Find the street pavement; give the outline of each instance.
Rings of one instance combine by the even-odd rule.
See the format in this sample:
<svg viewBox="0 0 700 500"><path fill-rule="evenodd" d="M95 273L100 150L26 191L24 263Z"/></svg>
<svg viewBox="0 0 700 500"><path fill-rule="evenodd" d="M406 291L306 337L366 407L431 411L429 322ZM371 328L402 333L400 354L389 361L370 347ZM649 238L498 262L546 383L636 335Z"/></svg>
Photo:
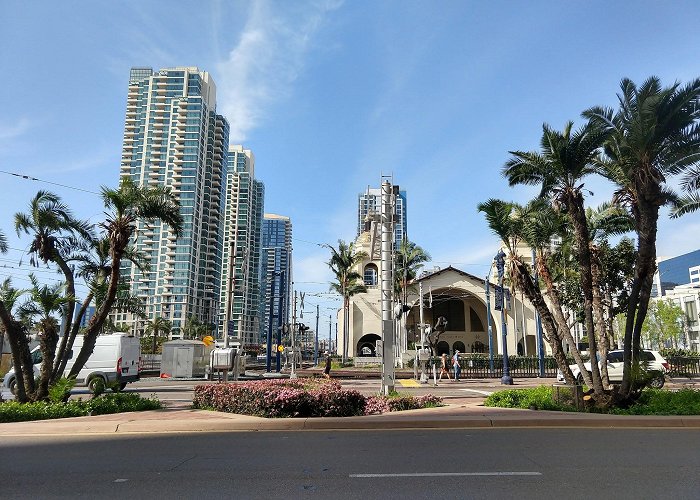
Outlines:
<svg viewBox="0 0 700 500"><path fill-rule="evenodd" d="M441 382L436 387L400 381L396 388L399 392L417 395L431 393L443 397L445 403L443 407L359 417L338 417L290 419L271 419L191 409L192 388L203 381L144 379L129 388L146 396L154 394L166 403L166 408L161 410L28 422L6 423L0 424L0 436L45 435L84 435L107 434L214 432L229 431L336 430L426 429L544 427L655 428L700 428L700 416L683 417L679 416L621 416L483 407L483 399L488 393L505 388L496 380L474 380ZM378 380L349 380L342 382L344 387L357 390L364 394L377 394L380 388ZM515 387L530 387L553 383L552 379L515 379ZM696 385L698 381L681 380L670 383L671 388L691 384Z"/></svg>

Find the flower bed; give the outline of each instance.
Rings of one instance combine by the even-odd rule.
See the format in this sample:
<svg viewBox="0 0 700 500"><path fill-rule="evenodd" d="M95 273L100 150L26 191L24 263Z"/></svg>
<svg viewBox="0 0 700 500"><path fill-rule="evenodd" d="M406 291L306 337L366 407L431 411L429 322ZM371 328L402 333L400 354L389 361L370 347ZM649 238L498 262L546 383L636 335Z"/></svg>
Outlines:
<svg viewBox="0 0 700 500"><path fill-rule="evenodd" d="M249 382L238 384L209 384L196 386L194 392L193 407L218 411L270 418L289 417L303 418L310 417L335 417L356 416L437 406L443 401L439 398L431 395L416 398L409 396L386 397L380 396L365 397L357 391L342 389L340 382L315 379L298 379L294 380L273 380Z"/></svg>

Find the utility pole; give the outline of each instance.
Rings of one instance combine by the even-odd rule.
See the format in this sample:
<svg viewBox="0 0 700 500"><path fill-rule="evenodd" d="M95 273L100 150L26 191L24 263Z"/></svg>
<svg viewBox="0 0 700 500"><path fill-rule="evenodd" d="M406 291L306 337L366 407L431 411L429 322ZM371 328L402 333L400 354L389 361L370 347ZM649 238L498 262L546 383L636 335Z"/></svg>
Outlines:
<svg viewBox="0 0 700 500"><path fill-rule="evenodd" d="M423 292L423 283L422 280L419 284L419 317L420 339L420 348L421 352L425 347L426 343L426 329L424 323L424 315ZM426 362L420 360L420 353L417 361L420 362L421 368L420 383L428 383L428 377L426 371Z"/></svg>
<svg viewBox="0 0 700 500"><path fill-rule="evenodd" d="M318 330L319 326L319 306L317 303L316 312L316 322L315 335L314 358L314 366L318 365L319 345L318 335L319 336Z"/></svg>
<svg viewBox="0 0 700 500"><path fill-rule="evenodd" d="M295 289L294 294L294 298L292 323L291 334L291 349L292 359L291 366L290 379L297 379L296 368L296 356L295 343L296 319L297 296L297 292Z"/></svg>
<svg viewBox="0 0 700 500"><path fill-rule="evenodd" d="M393 222L394 214L392 201L393 187L386 179L381 186L381 290L382 324L383 353L382 360L382 394L387 395L395 391L394 350L394 322L392 316L391 298L393 289L392 278L392 264L391 252L393 244Z"/></svg>
<svg viewBox="0 0 700 500"><path fill-rule="evenodd" d="M276 279L275 274L273 271L272 279L270 301L268 326L267 339L267 345L266 368L267 373L271 373L272 347L272 340L274 312L275 289Z"/></svg>

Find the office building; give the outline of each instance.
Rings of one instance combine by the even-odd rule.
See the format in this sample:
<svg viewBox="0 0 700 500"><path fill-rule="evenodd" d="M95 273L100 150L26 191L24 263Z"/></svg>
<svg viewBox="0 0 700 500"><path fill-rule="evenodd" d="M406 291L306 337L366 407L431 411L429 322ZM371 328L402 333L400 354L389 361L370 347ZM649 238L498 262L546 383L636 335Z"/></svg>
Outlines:
<svg viewBox="0 0 700 500"><path fill-rule="evenodd" d="M660 258L657 264L657 271L655 274L652 289L652 297L665 296L667 291L677 286L691 283L695 284L700 282L700 250L696 250L691 252L674 257L664 259Z"/></svg>
<svg viewBox="0 0 700 500"><path fill-rule="evenodd" d="M130 177L141 186L164 186L170 188L179 202L184 222L181 234L176 236L169 226L158 221L138 222L134 248L144 256L149 269L142 271L130 262L124 261L121 270L123 278L131 285L131 292L143 300L148 321L158 317L169 319L173 325L173 336L178 338L187 318L194 317L206 324L215 325L218 306L221 270L221 237L223 196L229 128L226 120L216 113L216 86L209 73L193 67L178 67L154 71L150 68L132 68L129 81L120 176ZM143 333L145 321L128 313L116 312L111 315L114 322L131 324L133 333Z"/></svg>
<svg viewBox="0 0 700 500"><path fill-rule="evenodd" d="M381 188L369 188L358 196L357 236L368 229L368 222L374 219L378 220L381 209ZM406 191L398 190L398 186L395 186L394 199L396 218L394 228L394 247L398 248L401 242L404 238L408 238L407 233L407 202Z"/></svg>
<svg viewBox="0 0 700 500"><path fill-rule="evenodd" d="M229 149L227 160L228 164L224 200L224 211L222 253L219 323L222 332L227 319L229 340L239 342L243 345L259 345L260 328L261 268L261 248L262 226L264 211L264 184L255 179L255 161L253 153L239 145L232 145Z"/></svg>
<svg viewBox="0 0 700 500"><path fill-rule="evenodd" d="M273 339L276 339L277 328L287 322L290 309L290 284L292 280L292 269L291 265L292 257L292 225L289 217L273 214L265 214L263 220L262 243L262 267L263 271L261 309L261 328L260 337L262 341L266 340L271 323Z"/></svg>

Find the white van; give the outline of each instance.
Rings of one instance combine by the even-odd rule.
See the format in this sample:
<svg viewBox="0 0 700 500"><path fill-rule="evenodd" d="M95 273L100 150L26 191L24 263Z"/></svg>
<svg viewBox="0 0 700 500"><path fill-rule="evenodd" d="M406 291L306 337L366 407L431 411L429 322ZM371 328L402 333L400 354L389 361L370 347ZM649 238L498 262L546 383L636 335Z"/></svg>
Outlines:
<svg viewBox="0 0 700 500"><path fill-rule="evenodd" d="M123 333L116 333L98 336L93 352L84 366L80 371L76 379L76 386L86 386L94 393L97 386L101 382L115 391L123 390L129 382L137 381L140 377L140 363L141 351L139 338ZM84 336L77 336L70 354L64 374L68 375L83 344ZM37 347L31 351L35 377L39 376L42 359L41 351ZM14 395L16 381L13 367L4 377L3 383Z"/></svg>

